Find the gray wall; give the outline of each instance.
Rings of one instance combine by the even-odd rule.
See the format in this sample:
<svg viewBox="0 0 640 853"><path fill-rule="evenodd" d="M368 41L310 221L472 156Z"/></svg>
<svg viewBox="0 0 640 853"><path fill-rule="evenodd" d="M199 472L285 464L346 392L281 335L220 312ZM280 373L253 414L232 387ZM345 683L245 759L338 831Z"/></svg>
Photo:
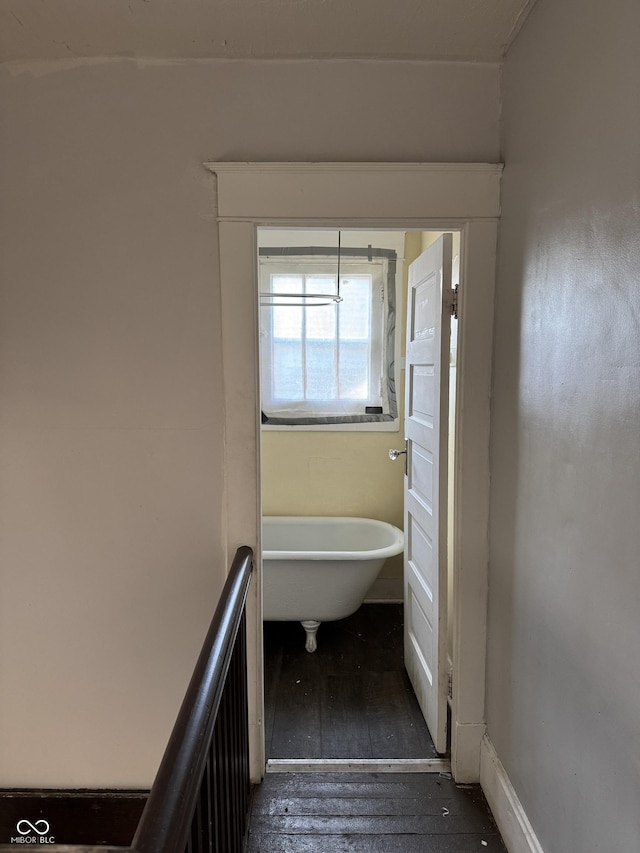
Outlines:
<svg viewBox="0 0 640 853"><path fill-rule="evenodd" d="M211 175L200 166L205 159L291 160L494 161L498 158L499 70L495 65L406 62L186 62L137 64L129 59L80 63L13 65L0 68L0 300L0 609L0 787L34 786L93 787L150 785L222 582L223 491L219 292Z"/></svg>
<svg viewBox="0 0 640 853"><path fill-rule="evenodd" d="M497 298L492 453L492 500L487 728L546 853L585 853L638 850L640 843L640 198L640 5L634 0L540 0L509 53L504 67L503 132L504 181Z"/></svg>

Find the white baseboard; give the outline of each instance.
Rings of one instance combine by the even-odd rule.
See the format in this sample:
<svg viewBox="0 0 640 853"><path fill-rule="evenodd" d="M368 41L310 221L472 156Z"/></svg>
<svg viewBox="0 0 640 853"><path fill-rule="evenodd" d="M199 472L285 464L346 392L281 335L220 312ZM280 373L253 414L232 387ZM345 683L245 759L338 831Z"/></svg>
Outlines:
<svg viewBox="0 0 640 853"><path fill-rule="evenodd" d="M462 724L457 722L453 724L451 741L452 755L452 769L455 780L459 783L478 783L480 776L480 757L482 740L487 727L484 723L472 724Z"/></svg>
<svg viewBox="0 0 640 853"><path fill-rule="evenodd" d="M483 791L503 839L509 853L544 853L512 784L489 738L485 735L481 743L480 781Z"/></svg>

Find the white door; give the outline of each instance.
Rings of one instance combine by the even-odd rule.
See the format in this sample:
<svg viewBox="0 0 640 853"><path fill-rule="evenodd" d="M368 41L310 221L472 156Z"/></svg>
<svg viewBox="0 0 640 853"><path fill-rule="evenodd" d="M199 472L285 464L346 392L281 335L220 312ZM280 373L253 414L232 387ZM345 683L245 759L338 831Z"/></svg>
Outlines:
<svg viewBox="0 0 640 853"><path fill-rule="evenodd" d="M404 599L405 613L404 644L405 664L437 751L443 753L446 749L447 693L446 641L447 515L447 458L452 236L446 233L409 266L405 403L406 470L404 496L405 544L404 569Z"/></svg>

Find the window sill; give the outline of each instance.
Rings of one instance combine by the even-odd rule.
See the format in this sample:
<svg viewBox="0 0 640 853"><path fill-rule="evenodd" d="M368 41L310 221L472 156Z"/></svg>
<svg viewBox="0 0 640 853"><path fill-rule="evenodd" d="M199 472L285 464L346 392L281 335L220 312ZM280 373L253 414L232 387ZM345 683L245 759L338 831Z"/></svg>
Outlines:
<svg viewBox="0 0 640 853"><path fill-rule="evenodd" d="M400 422L397 418L392 421L357 423L335 424L324 424L284 425L278 424L274 425L266 424L261 424L261 430L266 431L311 431L330 432L337 431L360 432L399 432L400 428Z"/></svg>

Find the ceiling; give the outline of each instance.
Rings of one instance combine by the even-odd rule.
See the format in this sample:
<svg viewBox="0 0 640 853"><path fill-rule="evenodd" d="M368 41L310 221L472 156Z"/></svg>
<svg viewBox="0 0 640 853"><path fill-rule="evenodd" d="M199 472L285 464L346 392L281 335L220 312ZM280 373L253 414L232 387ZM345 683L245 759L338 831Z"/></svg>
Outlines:
<svg viewBox="0 0 640 853"><path fill-rule="evenodd" d="M378 59L500 61L535 0L0 0L0 61L66 59L85 57L130 56L142 58L319 59L363 58Z"/></svg>

